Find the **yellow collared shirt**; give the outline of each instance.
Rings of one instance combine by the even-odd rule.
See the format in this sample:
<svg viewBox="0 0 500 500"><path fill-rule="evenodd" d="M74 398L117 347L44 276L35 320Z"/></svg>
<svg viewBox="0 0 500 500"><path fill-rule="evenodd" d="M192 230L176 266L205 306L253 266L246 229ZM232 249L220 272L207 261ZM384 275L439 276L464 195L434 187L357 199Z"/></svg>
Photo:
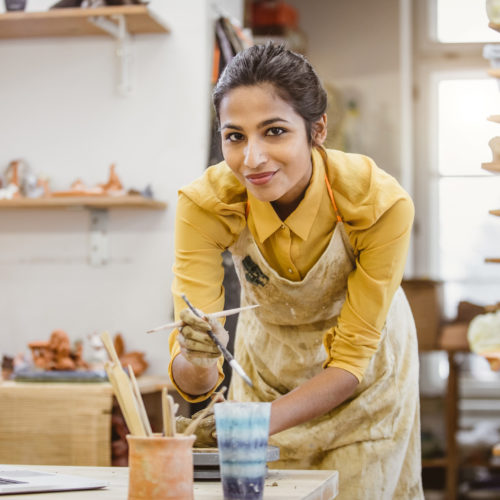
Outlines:
<svg viewBox="0 0 500 500"><path fill-rule="evenodd" d="M402 279L414 214L413 202L395 179L380 169L366 156L327 150L327 165L315 148L312 154L313 169L311 180L301 203L285 221L281 221L270 203L260 201L247 192L224 162L208 168L202 177L180 190L176 215L174 279L172 287L176 319L185 305L179 294L185 293L196 306L208 313L224 309L222 252L234 243L246 223L266 261L282 276L294 281L301 281L326 249L336 224L336 217L325 183L325 170L356 258L356 268L348 277L347 296L336 326L325 332L323 340L328 356L325 366L335 366L348 371L361 380L365 369L378 344L381 332L392 298ZM180 351L174 331L169 339L172 360ZM180 391L187 400L198 401L209 395L193 398ZM219 363L219 383L223 380L222 359ZM248 221L245 216L247 199L249 204Z"/></svg>

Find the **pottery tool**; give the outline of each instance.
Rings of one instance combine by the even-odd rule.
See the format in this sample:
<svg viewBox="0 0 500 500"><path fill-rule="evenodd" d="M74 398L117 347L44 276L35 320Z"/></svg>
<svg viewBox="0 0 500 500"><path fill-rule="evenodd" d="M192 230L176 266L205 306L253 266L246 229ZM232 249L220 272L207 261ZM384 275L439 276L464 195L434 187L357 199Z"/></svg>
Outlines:
<svg viewBox="0 0 500 500"><path fill-rule="evenodd" d="M113 363L106 362L105 368L121 409L130 433L137 436L146 436L146 432L144 428L134 396L130 381L123 369L109 334L106 330L100 337Z"/></svg>
<svg viewBox="0 0 500 500"><path fill-rule="evenodd" d="M253 387L253 384L251 380L245 372L239 363L235 360L233 356L227 349L219 340L212 330L208 330L207 333L217 346L230 366L237 372L250 387ZM189 301L186 296L187 295L182 294L181 296L193 313L199 318L204 319L202 315L198 311Z"/></svg>
<svg viewBox="0 0 500 500"><path fill-rule="evenodd" d="M128 367L128 371L129 375L132 385L133 392L135 396L137 405L142 422L147 436L152 436L152 431L151 427L142 396L134 373L131 365L129 363Z"/></svg>
<svg viewBox="0 0 500 500"><path fill-rule="evenodd" d="M209 318L214 318L225 317L237 314L242 311L249 310L260 306L257 304L235 308L207 314L206 316ZM152 333L163 330L177 328L181 327L184 323L181 321L177 321L162 325L146 331L146 333Z"/></svg>
<svg viewBox="0 0 500 500"><path fill-rule="evenodd" d="M183 434L186 436L192 435L201 421L208 413L211 410L215 403L220 402L220 396L223 396L227 388L224 385L213 397L211 401L188 426L185 430Z"/></svg>
<svg viewBox="0 0 500 500"><path fill-rule="evenodd" d="M170 437L175 436L176 432L176 424L175 419L178 406L174 402L173 398L168 394L168 390L164 387L162 390L162 406L163 428L163 432L165 436Z"/></svg>

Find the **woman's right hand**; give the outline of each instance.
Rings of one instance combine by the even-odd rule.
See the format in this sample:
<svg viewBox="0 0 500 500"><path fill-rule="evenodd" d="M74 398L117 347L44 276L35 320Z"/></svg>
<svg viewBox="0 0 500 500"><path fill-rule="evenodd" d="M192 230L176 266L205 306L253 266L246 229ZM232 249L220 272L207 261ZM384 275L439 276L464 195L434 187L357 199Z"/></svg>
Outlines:
<svg viewBox="0 0 500 500"><path fill-rule="evenodd" d="M216 363L221 354L217 346L208 334L208 330L211 330L225 348L229 339L228 334L218 320L209 318L203 319L198 317L188 308L180 311L180 319L184 324L179 329L179 333L177 338L181 348L182 355L192 364L203 368L208 368ZM200 311L199 311L203 318L207 317Z"/></svg>

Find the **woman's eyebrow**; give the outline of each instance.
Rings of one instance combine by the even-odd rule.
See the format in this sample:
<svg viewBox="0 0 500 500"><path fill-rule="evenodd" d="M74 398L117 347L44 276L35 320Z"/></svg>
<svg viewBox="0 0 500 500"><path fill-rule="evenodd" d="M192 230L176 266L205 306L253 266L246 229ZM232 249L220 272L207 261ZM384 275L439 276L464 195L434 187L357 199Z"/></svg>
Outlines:
<svg viewBox="0 0 500 500"><path fill-rule="evenodd" d="M283 122L288 123L288 121L282 118L278 117L272 117L274 118L267 119L261 122L256 127L261 128L277 122ZM230 123L226 123L221 126L221 130L229 128L231 129L238 130L243 130L243 127Z"/></svg>

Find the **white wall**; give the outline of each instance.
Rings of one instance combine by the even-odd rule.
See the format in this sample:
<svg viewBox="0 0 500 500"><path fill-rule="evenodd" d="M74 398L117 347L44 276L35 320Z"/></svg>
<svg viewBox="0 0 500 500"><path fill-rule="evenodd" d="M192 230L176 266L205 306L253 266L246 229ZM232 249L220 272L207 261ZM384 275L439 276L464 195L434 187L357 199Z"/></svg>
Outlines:
<svg viewBox="0 0 500 500"><path fill-rule="evenodd" d="M177 1L155 0L152 4L169 25L172 33L164 35L136 35L133 40L132 80L134 87L132 96L122 97L116 92L117 72L114 40L109 37L47 38L0 41L0 167L2 171L12 159L24 158L37 174L50 177L52 189L65 189L79 176L89 185L106 182L110 163L116 162L118 174L126 188L142 188L151 183L157 198L168 202L167 211L110 210L108 238L111 260L108 265L96 268L88 265L89 212L80 210L39 211L0 210L0 353L12 355L25 350L28 341L48 338L54 329L65 329L73 341L95 331L122 332L128 349L146 351L151 373L166 373L168 350L166 333L147 335L144 330L170 320L172 313L170 289L172 277L174 215L177 189L203 172L207 162L210 78L211 71L213 3L202 0ZM29 0L28 10L44 9L55 1ZM233 2L237 14L242 11L241 1ZM231 7L227 1L220 4L227 10Z"/></svg>
<svg viewBox="0 0 500 500"><path fill-rule="evenodd" d="M301 29L306 33L308 40L307 55L323 80L334 85L344 92L347 97L355 97L359 102L360 114L359 123L361 147L359 152L367 154L373 158L379 166L400 179L400 116L401 110L400 93L399 42L399 0L289 0L299 11Z"/></svg>

